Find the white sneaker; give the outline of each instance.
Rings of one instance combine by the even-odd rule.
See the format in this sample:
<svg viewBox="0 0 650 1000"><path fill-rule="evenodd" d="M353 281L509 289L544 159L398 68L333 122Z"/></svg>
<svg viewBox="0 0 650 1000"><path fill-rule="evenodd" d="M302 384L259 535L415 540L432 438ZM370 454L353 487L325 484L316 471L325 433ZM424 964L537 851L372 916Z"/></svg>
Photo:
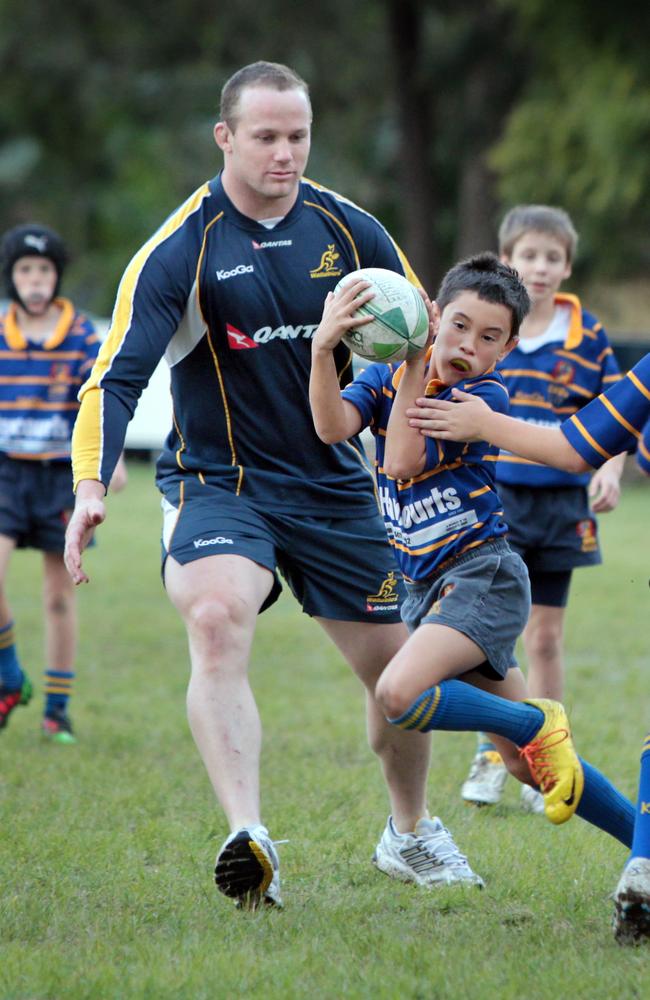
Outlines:
<svg viewBox="0 0 650 1000"><path fill-rule="evenodd" d="M435 884L471 884L483 889L483 880L472 871L465 856L460 853L449 832L438 818L418 820L414 833L399 834L396 830L391 815L373 856L373 862L379 870L402 881L415 883L420 886L431 886Z"/></svg>
<svg viewBox="0 0 650 1000"><path fill-rule="evenodd" d="M461 793L462 798L467 802L478 806L493 805L500 801L508 773L500 755L496 750L478 751L472 762L468 777L462 786Z"/></svg>
<svg viewBox="0 0 650 1000"><path fill-rule="evenodd" d="M545 815L544 797L543 794L531 786L525 783L521 785L520 799L521 809L529 813Z"/></svg>
<svg viewBox="0 0 650 1000"><path fill-rule="evenodd" d="M258 826L240 829L231 834L223 844L216 860L215 871L215 882L220 891L230 898L234 898L239 908L254 910L262 903L267 905L281 907L279 868L278 854L265 826Z"/></svg>
<svg viewBox="0 0 650 1000"><path fill-rule="evenodd" d="M615 939L621 944L638 944L644 939L650 939L650 858L637 857L631 860L623 871L614 895L615 909L613 924Z"/></svg>

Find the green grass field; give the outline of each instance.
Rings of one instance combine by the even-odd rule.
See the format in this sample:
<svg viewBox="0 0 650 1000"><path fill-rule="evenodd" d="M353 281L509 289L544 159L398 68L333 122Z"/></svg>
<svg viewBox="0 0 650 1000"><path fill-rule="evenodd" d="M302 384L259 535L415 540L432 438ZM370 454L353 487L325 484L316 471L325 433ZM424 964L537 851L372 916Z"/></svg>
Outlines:
<svg viewBox="0 0 650 1000"><path fill-rule="evenodd" d="M81 642L73 715L80 740L74 748L43 745L38 734L42 657L39 555L21 552L12 565L10 591L21 651L40 692L30 707L17 709L0 739L0 997L4 1000L211 1000L215 998L479 998L587 999L647 997L650 948L622 949L611 938L611 896L626 856L624 847L576 818L560 829L520 812L517 783L509 781L503 803L491 811L474 811L462 805L458 793L474 748L473 734L436 735L429 799L487 884L484 892L449 887L427 892L394 882L376 871L369 861L386 819L387 801L376 762L365 745L362 690L318 628L286 596L260 620L251 668L265 728L263 771L264 818L275 838L288 840L281 850L284 911L241 914L211 884L214 855L227 832L186 725L184 702L188 663L184 630L158 581L158 500L150 467L133 464L127 491L109 499L109 518L87 560L92 582L80 592ZM641 741L649 724L649 603L647 531L650 483L629 483L619 512L601 519L606 565L577 573L569 613L567 698L579 750L634 797Z"/></svg>

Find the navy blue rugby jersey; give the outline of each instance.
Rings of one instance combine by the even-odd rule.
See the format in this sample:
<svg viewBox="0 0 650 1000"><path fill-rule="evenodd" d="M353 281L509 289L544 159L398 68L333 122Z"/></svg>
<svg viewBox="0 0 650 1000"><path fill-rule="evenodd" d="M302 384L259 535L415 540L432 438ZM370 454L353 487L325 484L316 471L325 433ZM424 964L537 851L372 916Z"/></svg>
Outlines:
<svg viewBox="0 0 650 1000"><path fill-rule="evenodd" d="M76 311L70 300L59 298L55 301L61 311L55 328L46 341L37 343L27 340L19 327L14 302L0 319L0 452L13 458L70 462L72 428L79 409L77 395L82 384L87 377L98 352L99 338L91 321Z"/></svg>
<svg viewBox="0 0 650 1000"><path fill-rule="evenodd" d="M511 415L537 425L556 427L620 379L620 371L604 329L595 317L582 308L576 295L559 294L555 296L555 303L570 308L569 330L565 340L547 343L530 352L524 352L520 346L515 347L497 366L509 391ZM590 474L574 474L535 463L502 450L497 464L497 481L513 486L552 487L587 485Z"/></svg>
<svg viewBox="0 0 650 1000"><path fill-rule="evenodd" d="M375 469L382 513L390 542L403 575L412 582L427 579L450 560L507 532L502 505L495 488L495 465L498 449L486 442L460 443L426 438L427 453L425 470L413 479L401 481L388 476L383 469L386 430L400 375L400 368L394 365L372 364L343 390L343 397L359 410L364 426L369 426L376 439ZM494 411L508 413L508 393L500 376L494 371L458 383L457 388L481 396ZM451 388L432 379L425 394L451 400Z"/></svg>
<svg viewBox="0 0 650 1000"><path fill-rule="evenodd" d="M591 402L578 414L562 424L561 430L571 445L591 467L598 468L613 456L624 451L633 451L638 447L638 458L641 468L650 472L650 435L650 354L647 354L614 386Z"/></svg>
<svg viewBox="0 0 650 1000"><path fill-rule="evenodd" d="M333 446L323 444L314 431L308 395L312 337L321 318L325 297L343 275L361 267L376 266L394 270L419 283L402 252L376 219L346 199L304 178L295 204L286 217L271 230L241 214L225 195L220 176L198 189L164 224L133 258L121 281L109 333L92 373L80 393L82 404L73 442L74 478L109 481L140 394L163 353L170 366L174 421L158 463L158 480L194 474L253 501L270 502L277 511L327 513L333 510L360 513L377 509L372 474L358 438ZM341 386L352 379L350 351L343 344L334 352Z"/></svg>

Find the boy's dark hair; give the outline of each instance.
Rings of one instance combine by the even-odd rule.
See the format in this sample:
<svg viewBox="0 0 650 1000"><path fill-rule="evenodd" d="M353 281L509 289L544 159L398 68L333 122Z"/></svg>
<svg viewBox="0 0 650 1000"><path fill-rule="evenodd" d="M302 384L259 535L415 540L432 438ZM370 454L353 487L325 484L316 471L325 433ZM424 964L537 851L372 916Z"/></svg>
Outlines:
<svg viewBox="0 0 650 1000"><path fill-rule="evenodd" d="M527 232L535 232L544 233L554 237L564 245L569 263L575 258L578 240L578 235L568 213L563 209L551 206L534 204L517 205L508 211L502 220L499 230L499 252L505 256L510 257L518 240Z"/></svg>
<svg viewBox="0 0 650 1000"><path fill-rule="evenodd" d="M452 267L443 278L436 299L440 312L463 292L472 291L485 301L505 306L510 309L512 321L509 339L518 335L521 323L530 309L530 302L528 294L516 271L501 261L494 253L484 252L461 261Z"/></svg>
<svg viewBox="0 0 650 1000"><path fill-rule="evenodd" d="M307 83L293 70L282 64L263 61L258 61L242 68L233 74L226 82L221 90L220 115L220 120L226 123L231 131L235 130L237 122L237 110L242 91L248 87L260 87L264 86L281 91L302 89L310 105L309 90Z"/></svg>

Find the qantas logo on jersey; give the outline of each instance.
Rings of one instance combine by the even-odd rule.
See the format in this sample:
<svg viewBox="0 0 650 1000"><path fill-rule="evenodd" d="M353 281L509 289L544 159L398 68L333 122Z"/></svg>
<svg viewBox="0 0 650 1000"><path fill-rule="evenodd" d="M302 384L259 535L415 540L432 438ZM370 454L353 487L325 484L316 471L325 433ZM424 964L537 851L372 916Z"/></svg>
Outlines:
<svg viewBox="0 0 650 1000"><path fill-rule="evenodd" d="M284 325L277 327L265 326L258 329L251 337L227 322L226 327L229 347L234 350L253 348L276 339L286 340L305 339L312 339L319 324Z"/></svg>
<svg viewBox="0 0 650 1000"><path fill-rule="evenodd" d="M292 246L293 240L277 240L260 242L253 240L252 242L252 246L254 250L270 249L280 247L287 247Z"/></svg>
<svg viewBox="0 0 650 1000"><path fill-rule="evenodd" d="M229 270L217 270L215 273L218 280L221 281L245 274L253 273L254 269L253 265L240 264Z"/></svg>
<svg viewBox="0 0 650 1000"><path fill-rule="evenodd" d="M244 349L255 348L259 345L245 334L236 328L229 324L226 324L226 329L229 347L233 350L239 350Z"/></svg>

